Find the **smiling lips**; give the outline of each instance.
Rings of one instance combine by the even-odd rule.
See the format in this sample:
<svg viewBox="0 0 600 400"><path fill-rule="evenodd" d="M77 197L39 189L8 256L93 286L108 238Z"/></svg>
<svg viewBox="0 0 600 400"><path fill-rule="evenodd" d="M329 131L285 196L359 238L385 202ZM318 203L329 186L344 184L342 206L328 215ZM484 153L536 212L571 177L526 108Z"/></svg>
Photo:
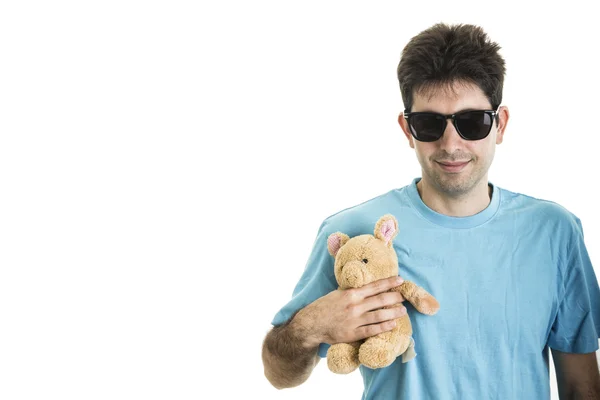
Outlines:
<svg viewBox="0 0 600 400"><path fill-rule="evenodd" d="M437 161L437 162L441 167L444 171L451 172L460 172L470 161L471 160L467 161L451 162L441 161Z"/></svg>

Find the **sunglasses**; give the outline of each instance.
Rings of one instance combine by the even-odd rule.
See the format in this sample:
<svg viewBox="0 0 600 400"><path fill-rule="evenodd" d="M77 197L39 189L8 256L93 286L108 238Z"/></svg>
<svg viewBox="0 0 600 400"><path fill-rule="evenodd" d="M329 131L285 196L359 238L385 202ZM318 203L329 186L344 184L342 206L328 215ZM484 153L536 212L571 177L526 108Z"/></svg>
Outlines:
<svg viewBox="0 0 600 400"><path fill-rule="evenodd" d="M498 117L498 110L469 110L447 115L431 112L405 112L403 117L407 120L412 136L417 140L423 142L434 142L442 137L447 125L447 119L451 118L454 126L459 135L464 139L472 141L483 139L489 135L493 124L493 120Z"/></svg>

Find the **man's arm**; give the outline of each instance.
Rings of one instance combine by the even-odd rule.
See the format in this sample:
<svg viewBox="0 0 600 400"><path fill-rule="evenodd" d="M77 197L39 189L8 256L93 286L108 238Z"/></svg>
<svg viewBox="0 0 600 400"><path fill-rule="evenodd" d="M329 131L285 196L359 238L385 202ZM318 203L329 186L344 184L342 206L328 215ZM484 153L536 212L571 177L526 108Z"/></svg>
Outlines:
<svg viewBox="0 0 600 400"><path fill-rule="evenodd" d="M320 358L318 354L319 342L311 338L311 333L302 322L302 317L297 314L286 323L273 328L267 335L263 343L262 356L265 376L275 388L280 389L298 386L307 380Z"/></svg>
<svg viewBox="0 0 600 400"><path fill-rule="evenodd" d="M265 376L273 386L279 389L297 386L306 381L319 361L318 348L320 343L349 343L393 329L395 325L395 319L407 313L405 307L384 308L400 303L404 300L399 293L387 292L392 288L402 283L402 279L397 277L376 281L357 289L336 290L316 300L299 311L285 324L273 328L267 335L263 343L262 354Z"/></svg>
<svg viewBox="0 0 600 400"><path fill-rule="evenodd" d="M596 356L596 352L583 354L567 353L552 349L552 354L554 362L559 392L559 398L562 400L600 400L600 375Z"/></svg>

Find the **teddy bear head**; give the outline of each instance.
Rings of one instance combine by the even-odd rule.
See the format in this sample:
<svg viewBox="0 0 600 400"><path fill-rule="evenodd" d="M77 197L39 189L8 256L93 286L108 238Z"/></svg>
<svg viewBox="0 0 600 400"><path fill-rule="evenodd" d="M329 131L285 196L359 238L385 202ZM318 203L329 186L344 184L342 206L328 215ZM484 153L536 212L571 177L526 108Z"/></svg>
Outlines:
<svg viewBox="0 0 600 400"><path fill-rule="evenodd" d="M375 226L374 235L366 234L350 238L346 234L339 232L332 233L328 238L327 244L329 253L335 258L334 273L340 289L357 288L377 280L398 275L398 261L396 253L393 247L393 240L398 232L398 224L396 219L393 215L387 214L380 218Z"/></svg>

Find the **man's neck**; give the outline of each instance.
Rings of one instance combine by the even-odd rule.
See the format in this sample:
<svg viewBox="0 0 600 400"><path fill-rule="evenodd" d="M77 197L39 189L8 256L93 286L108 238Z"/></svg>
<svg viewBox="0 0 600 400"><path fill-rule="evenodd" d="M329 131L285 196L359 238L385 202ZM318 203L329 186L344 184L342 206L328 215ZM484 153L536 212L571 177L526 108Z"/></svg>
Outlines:
<svg viewBox="0 0 600 400"><path fill-rule="evenodd" d="M459 197L450 197L436 190L433 186L429 185L422 179L417 183L417 190L423 202L431 209L441 214L456 217L465 217L474 215L484 210L489 205L491 198L491 188L488 186L487 179L482 179L480 183L470 192Z"/></svg>

